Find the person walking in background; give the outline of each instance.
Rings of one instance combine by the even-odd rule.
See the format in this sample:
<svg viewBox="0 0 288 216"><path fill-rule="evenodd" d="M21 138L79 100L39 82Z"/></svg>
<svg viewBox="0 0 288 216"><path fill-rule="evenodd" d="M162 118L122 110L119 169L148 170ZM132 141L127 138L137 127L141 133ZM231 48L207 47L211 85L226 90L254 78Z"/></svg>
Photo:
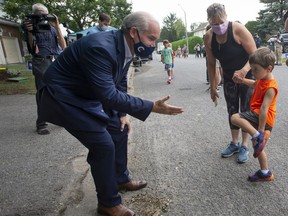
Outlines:
<svg viewBox="0 0 288 216"><path fill-rule="evenodd" d="M180 58L181 58L182 52L181 51L181 47L179 45L176 52L176 55Z"/></svg>
<svg viewBox="0 0 288 216"><path fill-rule="evenodd" d="M49 29L41 32L34 28L33 23L25 23L25 32L27 40L28 51L32 54L32 72L35 78L36 94L37 113L36 128L36 132L40 135L45 135L50 134L50 131L47 129L48 125L45 121L42 121L39 117L39 113L40 99L39 90L43 85L43 76L46 70L50 65L58 56L66 46L66 42L62 34L57 15L52 14L56 20L49 22ZM47 7L40 3L37 3L32 5L32 14L40 16L49 14Z"/></svg>
<svg viewBox="0 0 288 216"><path fill-rule="evenodd" d="M111 22L111 19L109 15L104 13L103 13L99 15L98 24L98 25L93 28L93 29L87 32L87 36L88 35L92 33L94 33L110 30L116 30L116 28L110 26Z"/></svg>
<svg viewBox="0 0 288 216"><path fill-rule="evenodd" d="M169 43L168 47L172 49L172 54L173 58L171 68L172 68L171 71L171 78L173 81L174 77L174 73L175 59L176 55L174 49L173 51L172 45L173 44Z"/></svg>
<svg viewBox="0 0 288 216"><path fill-rule="evenodd" d="M249 111L249 105L253 90L252 88L245 85L237 83L238 80L241 80L245 77L251 80L252 76L248 60L249 56L256 50L255 42L251 34L244 25L236 22L230 22L227 20L227 16L224 5L218 3L214 3L207 8L207 19L212 28L205 33L205 45L208 61L208 70L210 82L210 92L212 101L215 102L219 97L217 90L215 79L217 78L216 71L216 59L219 59L223 71L224 93L229 119L229 123L232 140L221 154L222 157L227 158L238 152L237 163L243 163L249 160L248 156L249 152L247 146L249 139L249 134L242 130L242 144L239 144L240 128L231 122L231 117L234 113Z"/></svg>
<svg viewBox="0 0 288 216"><path fill-rule="evenodd" d="M259 37L258 33L255 33L254 35L255 45L256 43L256 48L259 48L261 46L262 42L261 38Z"/></svg>
<svg viewBox="0 0 288 216"><path fill-rule="evenodd" d="M268 48L272 51L273 51L274 54L276 50L275 43L275 38L271 38L267 41L268 44Z"/></svg>
<svg viewBox="0 0 288 216"><path fill-rule="evenodd" d="M195 54L195 58L201 58L202 57L201 54L201 47L199 43L197 43L194 48Z"/></svg>
<svg viewBox="0 0 288 216"><path fill-rule="evenodd" d="M94 34L90 34L78 40L65 49L46 71L43 80L45 85L40 89L41 93L40 117L44 120L63 127L89 150L87 160L90 166L96 189L98 201L98 213L110 216L134 216L134 212L123 205L119 190L135 191L146 187L147 181L132 180L127 169L127 135L130 129L130 124L127 114L143 121L153 112L170 115L176 115L183 112L183 108L169 105L165 103L170 97L168 96L154 102L133 96L127 94L127 73L134 54L144 58L155 50L155 42L160 36L160 26L157 20L148 13L140 11L127 15L124 19L120 30ZM113 137L123 131L118 137L117 143Z"/></svg>
<svg viewBox="0 0 288 216"><path fill-rule="evenodd" d="M187 58L188 56L189 50L188 52L188 48L185 44L182 49L182 57Z"/></svg>
<svg viewBox="0 0 288 216"><path fill-rule="evenodd" d="M280 33L277 33L277 36L275 40L275 49L276 61L276 65L277 65L281 66L282 64L282 39Z"/></svg>
<svg viewBox="0 0 288 216"><path fill-rule="evenodd" d="M260 170L248 177L248 180L252 182L263 181L270 181L274 180L274 176L268 167L267 158L264 148L268 140L274 124L276 115L276 101L278 93L278 85L276 80L272 73L274 66L275 56L269 48L262 47L249 56L249 64L251 65L252 73L256 80L254 80L243 78L237 82L253 87L254 89L250 105L251 110L246 112L233 114L231 118L232 123L238 126L249 133L252 137L252 142L254 150L253 156L258 159L260 166Z"/></svg>
<svg viewBox="0 0 288 216"><path fill-rule="evenodd" d="M284 31L287 32L288 32L288 10L283 17L284 21ZM288 57L286 60L286 64L288 67Z"/></svg>
<svg viewBox="0 0 288 216"><path fill-rule="evenodd" d="M164 48L161 53L161 62L166 66L164 66L166 73L167 71L168 78L167 83L170 84L172 83L172 78L173 72L172 65L174 62L174 58L173 53L171 48L169 48L169 42L168 40L164 40L163 42Z"/></svg>

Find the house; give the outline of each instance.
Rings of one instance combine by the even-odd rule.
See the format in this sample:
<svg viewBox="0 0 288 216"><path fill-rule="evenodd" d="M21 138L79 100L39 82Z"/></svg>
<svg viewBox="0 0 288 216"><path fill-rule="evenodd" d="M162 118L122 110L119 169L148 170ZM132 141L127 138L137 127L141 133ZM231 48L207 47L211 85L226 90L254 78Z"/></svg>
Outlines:
<svg viewBox="0 0 288 216"><path fill-rule="evenodd" d="M206 27L207 27L209 23L207 22L202 22L204 23L200 23L198 27L192 32L194 36L197 36L203 38L204 34L205 36L206 31Z"/></svg>
<svg viewBox="0 0 288 216"><path fill-rule="evenodd" d="M21 31L21 25L15 22L13 22L4 18L5 14L0 8L0 65L4 64L23 63L24 61L24 54L25 47L22 36ZM3 0L0 0L1 5L3 2Z"/></svg>
<svg viewBox="0 0 288 216"><path fill-rule="evenodd" d="M23 63L24 49L21 33L20 28L20 24L10 21L0 17L0 64L22 63Z"/></svg>

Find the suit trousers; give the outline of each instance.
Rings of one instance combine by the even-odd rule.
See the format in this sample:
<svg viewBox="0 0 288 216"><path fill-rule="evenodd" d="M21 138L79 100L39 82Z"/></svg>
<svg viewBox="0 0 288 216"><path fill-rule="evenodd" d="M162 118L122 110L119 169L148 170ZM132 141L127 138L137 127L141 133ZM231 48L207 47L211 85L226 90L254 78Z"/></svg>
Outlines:
<svg viewBox="0 0 288 216"><path fill-rule="evenodd" d="M51 59L46 58L42 57L33 57L32 62L32 71L35 78L36 95L37 113L36 128L39 129L43 129L47 127L47 124L39 119L39 112L40 100L39 89L43 86L44 86L43 80L43 76L45 72L49 66L52 62Z"/></svg>
<svg viewBox="0 0 288 216"><path fill-rule="evenodd" d="M113 207L121 204L121 197L118 192L119 192L118 185L129 181L129 173L127 167L127 154L128 130L127 125L122 133L120 130L120 123L118 115L113 115L105 131L104 132L84 131L71 130L66 128L66 130L79 140L88 150L89 150L87 160L91 168L91 172L95 185L97 194L98 202L105 207Z"/></svg>

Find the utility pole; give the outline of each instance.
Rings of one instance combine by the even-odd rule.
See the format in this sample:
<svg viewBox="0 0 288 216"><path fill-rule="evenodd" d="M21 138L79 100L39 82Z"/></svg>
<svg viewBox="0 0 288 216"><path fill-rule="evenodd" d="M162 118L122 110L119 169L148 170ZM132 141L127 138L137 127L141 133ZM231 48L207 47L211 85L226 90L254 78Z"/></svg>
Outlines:
<svg viewBox="0 0 288 216"><path fill-rule="evenodd" d="M185 23L186 37L186 45L188 50L189 50L188 41L187 25L186 14L186 12L180 4L178 4L184 13Z"/></svg>

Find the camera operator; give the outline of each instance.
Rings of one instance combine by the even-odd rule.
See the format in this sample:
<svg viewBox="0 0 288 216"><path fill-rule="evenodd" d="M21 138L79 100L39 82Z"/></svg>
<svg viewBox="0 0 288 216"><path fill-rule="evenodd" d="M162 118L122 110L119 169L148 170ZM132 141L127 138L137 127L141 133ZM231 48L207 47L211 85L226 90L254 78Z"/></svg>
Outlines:
<svg viewBox="0 0 288 216"><path fill-rule="evenodd" d="M26 37L28 49L33 56L32 61L32 71L35 78L35 83L37 91L36 95L37 111L36 129L37 133L41 135L45 135L50 133L47 127L47 123L40 120L39 117L39 95L38 91L41 87L43 85L42 80L44 74L49 65L53 62L66 46L66 43L60 28L58 19L56 15L50 15L47 8L41 3L37 3L32 6L32 14L27 16L29 19L25 23Z"/></svg>

